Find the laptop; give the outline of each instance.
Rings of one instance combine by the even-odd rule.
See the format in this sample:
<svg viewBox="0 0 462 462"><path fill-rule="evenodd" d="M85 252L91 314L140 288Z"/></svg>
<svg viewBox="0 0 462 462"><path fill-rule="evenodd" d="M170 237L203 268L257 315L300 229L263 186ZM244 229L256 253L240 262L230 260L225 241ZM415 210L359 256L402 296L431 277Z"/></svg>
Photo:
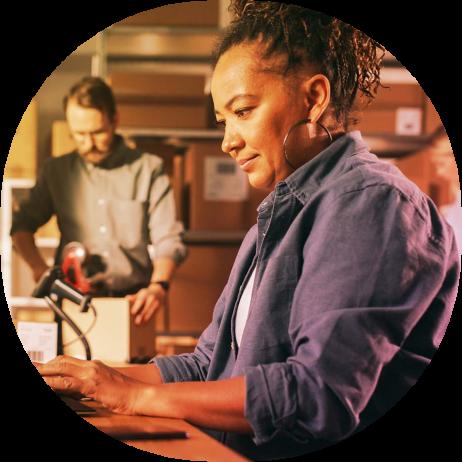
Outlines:
<svg viewBox="0 0 462 462"><path fill-rule="evenodd" d="M81 401L75 398L63 395L58 395L62 401L80 416L88 416L97 414L95 409L86 405Z"/></svg>

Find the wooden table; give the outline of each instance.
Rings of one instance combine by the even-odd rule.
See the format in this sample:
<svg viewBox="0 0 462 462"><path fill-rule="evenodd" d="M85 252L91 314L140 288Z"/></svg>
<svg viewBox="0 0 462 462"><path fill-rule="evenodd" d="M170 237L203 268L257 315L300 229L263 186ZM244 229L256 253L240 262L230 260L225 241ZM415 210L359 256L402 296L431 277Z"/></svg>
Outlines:
<svg viewBox="0 0 462 462"><path fill-rule="evenodd" d="M135 430L143 429L148 432L159 426L187 432L190 437L186 439L158 440L129 440L123 442L129 445L142 450L166 457L196 461L221 462L250 462L250 461L219 442L185 421L179 419L161 418L141 416L127 416L112 413L95 402L84 402L89 406L97 408L97 415L84 417L86 421L102 431L110 433L109 428L123 426Z"/></svg>

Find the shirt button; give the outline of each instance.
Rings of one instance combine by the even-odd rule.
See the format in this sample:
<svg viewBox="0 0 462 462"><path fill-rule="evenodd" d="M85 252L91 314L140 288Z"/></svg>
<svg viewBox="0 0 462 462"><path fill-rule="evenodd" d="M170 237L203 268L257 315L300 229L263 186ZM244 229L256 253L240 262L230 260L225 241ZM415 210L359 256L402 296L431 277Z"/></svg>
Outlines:
<svg viewBox="0 0 462 462"><path fill-rule="evenodd" d="M231 350L234 350L234 343L232 340L230 346L231 346Z"/></svg>
<svg viewBox="0 0 462 462"><path fill-rule="evenodd" d="M99 230L101 234L105 234L107 231L107 227L105 226L100 226Z"/></svg>

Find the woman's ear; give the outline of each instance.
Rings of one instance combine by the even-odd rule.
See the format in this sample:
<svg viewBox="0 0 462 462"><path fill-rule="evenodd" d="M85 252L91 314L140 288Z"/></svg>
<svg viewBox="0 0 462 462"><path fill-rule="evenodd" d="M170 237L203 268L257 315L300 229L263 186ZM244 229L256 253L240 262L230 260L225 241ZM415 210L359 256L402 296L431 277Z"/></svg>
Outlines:
<svg viewBox="0 0 462 462"><path fill-rule="evenodd" d="M317 74L303 81L303 89L305 97L305 101L307 108L307 117L313 122L317 122L322 116L329 105L330 101L330 83L327 77L322 74Z"/></svg>

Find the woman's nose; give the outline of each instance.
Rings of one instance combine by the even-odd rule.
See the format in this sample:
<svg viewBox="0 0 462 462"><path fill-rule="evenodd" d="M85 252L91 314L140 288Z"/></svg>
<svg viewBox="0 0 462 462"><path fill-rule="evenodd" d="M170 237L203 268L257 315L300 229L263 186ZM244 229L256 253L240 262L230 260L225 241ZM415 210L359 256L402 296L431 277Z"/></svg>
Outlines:
<svg viewBox="0 0 462 462"><path fill-rule="evenodd" d="M237 132L226 127L224 137L222 143L222 151L234 157L232 153L238 149L242 148L245 144L243 139Z"/></svg>

